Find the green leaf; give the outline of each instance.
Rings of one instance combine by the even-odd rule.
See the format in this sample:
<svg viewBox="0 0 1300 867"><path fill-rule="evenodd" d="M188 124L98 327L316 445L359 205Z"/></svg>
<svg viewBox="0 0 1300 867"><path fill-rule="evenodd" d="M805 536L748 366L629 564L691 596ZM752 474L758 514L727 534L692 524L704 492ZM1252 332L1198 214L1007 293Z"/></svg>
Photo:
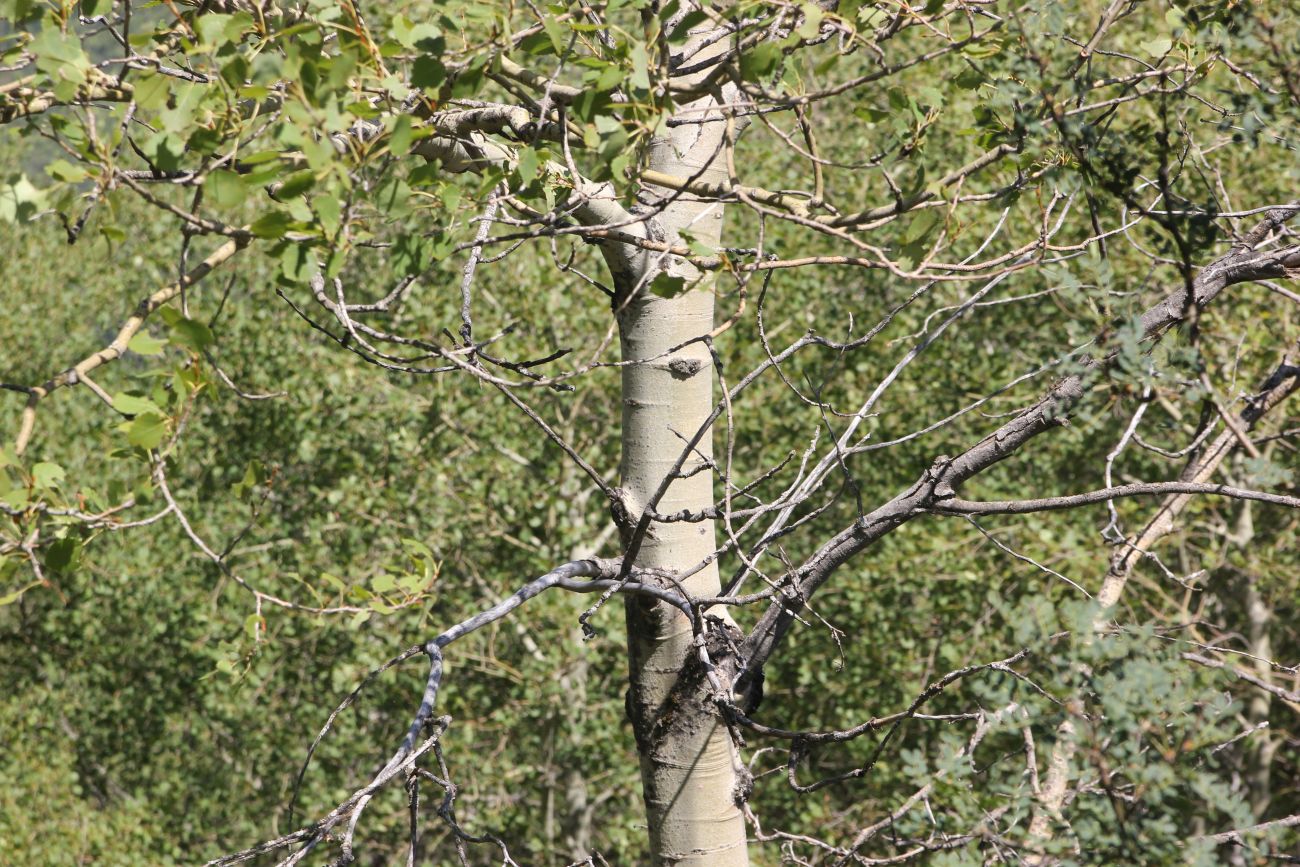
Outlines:
<svg viewBox="0 0 1300 867"><path fill-rule="evenodd" d="M224 16L224 14L208 13L198 18L194 26L195 31L199 33L199 38L207 48L219 48L231 40L231 36L227 26L235 16Z"/></svg>
<svg viewBox="0 0 1300 867"><path fill-rule="evenodd" d="M69 571L79 562L79 556L81 545L78 540L71 538L62 538L49 545L44 554L44 565L52 571L61 573Z"/></svg>
<svg viewBox="0 0 1300 867"><path fill-rule="evenodd" d="M542 16L542 24L545 32L549 39L556 55L561 55L565 49L565 41L564 32L561 28L556 16L546 15Z"/></svg>
<svg viewBox="0 0 1300 867"><path fill-rule="evenodd" d="M409 538L402 538L401 543L411 557L426 559L432 561L434 557L433 551L424 543L417 539Z"/></svg>
<svg viewBox="0 0 1300 867"><path fill-rule="evenodd" d="M128 351L141 355L150 356L159 355L167 344L168 340L155 338L145 332L140 332L131 339L127 346Z"/></svg>
<svg viewBox="0 0 1300 867"><path fill-rule="evenodd" d="M0 221L22 223L33 219L45 206L45 193L31 183L25 175L12 175L0 187Z"/></svg>
<svg viewBox="0 0 1300 867"><path fill-rule="evenodd" d="M233 207L239 205L246 199L247 189L244 179L238 174L228 170L219 169L211 172L205 180L204 187L208 194L217 205L224 207Z"/></svg>
<svg viewBox="0 0 1300 867"><path fill-rule="evenodd" d="M167 434L168 422L166 418L156 413L146 413L136 417L127 427L127 439L130 444L141 448L150 449L156 448L162 441Z"/></svg>
<svg viewBox="0 0 1300 867"><path fill-rule="evenodd" d="M903 243L907 245L915 244L927 237L941 221L938 209L930 208L917 213L909 222L903 236Z"/></svg>
<svg viewBox="0 0 1300 867"><path fill-rule="evenodd" d="M276 161L280 159L282 155L280 151L274 150L263 150L240 158L239 163L245 166L261 165L270 162Z"/></svg>
<svg viewBox="0 0 1300 867"><path fill-rule="evenodd" d="M89 174L84 167L70 163L61 159L56 159L46 166L45 171L50 177L63 182L75 183L84 180Z"/></svg>
<svg viewBox="0 0 1300 867"><path fill-rule="evenodd" d="M65 471L60 465L50 462L39 462L33 466L31 471L34 487L38 489L46 489L51 487L57 482L65 479Z"/></svg>
<svg viewBox="0 0 1300 867"><path fill-rule="evenodd" d="M314 173L310 170L304 170L291 175L275 192L275 197L282 201L294 198L303 194L314 186L316 179Z"/></svg>
<svg viewBox="0 0 1300 867"><path fill-rule="evenodd" d="M631 87L642 90L648 90L650 86L648 71L649 63L648 54L643 44L639 43L633 45L630 54L633 69L632 73L628 78L628 82Z"/></svg>
<svg viewBox="0 0 1300 867"><path fill-rule="evenodd" d="M803 20L795 31L803 40L813 40L819 35L821 23L825 15L821 8L810 3L803 3L799 5L803 16Z"/></svg>
<svg viewBox="0 0 1300 867"><path fill-rule="evenodd" d="M39 585L39 582L32 582L27 585L0 597L0 608L12 604L22 597L26 592L34 587Z"/></svg>
<svg viewBox="0 0 1300 867"><path fill-rule="evenodd" d="M783 53L781 47L775 43L766 42L758 45L743 54L740 59L740 71L743 79L749 81L758 81L770 78L777 68L783 58Z"/></svg>
<svg viewBox="0 0 1300 867"><path fill-rule="evenodd" d="M410 118L406 115L401 115L395 120L390 137L389 146L391 153L395 156L404 156L409 153L413 138L413 131Z"/></svg>
<svg viewBox="0 0 1300 867"><path fill-rule="evenodd" d="M395 177L391 177L379 185L374 194L374 202L377 207L394 218L404 216L410 211L410 204L409 200L412 192L410 186L402 179Z"/></svg>
<svg viewBox="0 0 1300 867"><path fill-rule="evenodd" d="M536 178L540 162L538 153L531 147L525 147L520 149L517 160L516 169L520 177L520 181L523 186L527 186Z"/></svg>
<svg viewBox="0 0 1300 867"><path fill-rule="evenodd" d="M398 587L403 591L409 595L414 595L426 589L433 581L434 575L427 573L425 574L411 574L404 577L398 581Z"/></svg>
<svg viewBox="0 0 1300 867"><path fill-rule="evenodd" d="M264 239L275 239L283 236L293 224L292 216L282 211L274 210L265 214L252 223L248 230L255 236Z"/></svg>
<svg viewBox="0 0 1300 867"><path fill-rule="evenodd" d="M1140 44L1140 47L1150 55L1159 57L1168 53L1173 48L1173 40L1167 36L1161 36Z"/></svg>
<svg viewBox="0 0 1300 867"><path fill-rule="evenodd" d="M290 243L285 245L280 257L281 267L281 272L285 279L293 283L306 283L319 268L315 257L310 248L302 244Z"/></svg>
<svg viewBox="0 0 1300 867"><path fill-rule="evenodd" d="M222 67L220 73L221 79L232 88L240 88L249 78L250 66L246 57L241 54L237 54Z"/></svg>
<svg viewBox="0 0 1300 867"><path fill-rule="evenodd" d="M446 78L446 67L438 57L431 55L422 55L414 61L411 71L411 86L428 90L436 90L442 85Z"/></svg>
<svg viewBox="0 0 1300 867"><path fill-rule="evenodd" d="M128 237L127 233L117 226L111 225L101 225L98 232L109 241L119 243L126 240Z"/></svg>
<svg viewBox="0 0 1300 867"><path fill-rule="evenodd" d="M599 65L588 70L583 77L583 82L596 91L610 91L620 86L624 80L625 70L617 64L607 64L596 61Z"/></svg>
<svg viewBox="0 0 1300 867"><path fill-rule="evenodd" d="M163 411L155 402L147 398L120 392L112 397L112 408L125 415L136 416L148 413L162 415Z"/></svg>
<svg viewBox="0 0 1300 867"><path fill-rule="evenodd" d="M207 325L192 319L187 318L177 311L170 308L164 308L161 312L162 317L170 327L172 332L172 342L199 352L210 346L214 341L214 337Z"/></svg>
<svg viewBox="0 0 1300 867"><path fill-rule="evenodd" d="M76 36L61 32L57 26L44 26L28 45L29 50L35 55L37 69L47 74L51 80L53 92L58 99L71 102L75 97L79 86L84 83L91 68L90 60L83 51L80 40Z"/></svg>
<svg viewBox="0 0 1300 867"><path fill-rule="evenodd" d="M341 205L339 199L335 196L328 193L324 195L319 195L314 198L312 203L317 219L327 236L332 237L337 233L341 225Z"/></svg>
<svg viewBox="0 0 1300 867"><path fill-rule="evenodd" d="M1003 50L1003 43L995 36L990 36L967 44L962 50L966 55L979 59L983 59L995 56Z"/></svg>
<svg viewBox="0 0 1300 867"><path fill-rule="evenodd" d="M146 139L141 146L141 150L160 168L166 170L173 170L178 169L181 163L181 159L186 149L186 144L180 135L164 130Z"/></svg>
<svg viewBox="0 0 1300 867"><path fill-rule="evenodd" d="M958 87L968 90L976 90L985 81L985 76L978 70L971 67L967 67L962 70L953 80Z"/></svg>
<svg viewBox="0 0 1300 867"><path fill-rule="evenodd" d="M697 239L693 233L686 230L678 232L680 236L694 255L704 258L711 257L715 255L717 251L713 246Z"/></svg>
<svg viewBox="0 0 1300 867"><path fill-rule="evenodd" d="M262 484L265 479L265 471L261 462L255 459L249 462L244 475L240 481L235 483L231 487L232 492L241 499L246 501L257 485Z"/></svg>
<svg viewBox="0 0 1300 867"><path fill-rule="evenodd" d="M654 294L666 298L672 298L682 294L685 288L686 282L685 278L662 272L652 280L649 289Z"/></svg>

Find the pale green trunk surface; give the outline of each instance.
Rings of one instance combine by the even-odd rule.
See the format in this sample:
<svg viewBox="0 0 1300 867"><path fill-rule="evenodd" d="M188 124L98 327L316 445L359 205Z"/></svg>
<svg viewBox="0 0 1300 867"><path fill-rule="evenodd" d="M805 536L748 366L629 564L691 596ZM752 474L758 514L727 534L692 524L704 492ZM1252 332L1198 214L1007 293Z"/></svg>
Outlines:
<svg viewBox="0 0 1300 867"><path fill-rule="evenodd" d="M627 605L630 671L628 710L636 732L654 863L706 867L744 867L748 864L745 821L737 802L738 757L725 727L714 712L701 679L684 679L677 693L671 693L693 654L691 622L678 609L633 598ZM623 368L622 484L629 512L635 521L712 410L714 369L708 347L699 342L660 358L670 348L709 333L714 326L714 295L707 284L673 298L658 297L643 288L618 314L624 361L646 360ZM649 162L652 169L680 176L698 176L711 181L725 180L719 155L723 123L678 128L652 145ZM713 522L652 524L636 558L636 566L681 573L706 559L716 548ZM704 435L681 473L655 508L660 513L703 510L713 504L713 471L704 464L712 455L711 434ZM674 243L682 230L711 245L720 242L722 206L682 196L657 215L659 225ZM716 596L720 586L715 563L682 580L683 589L692 596ZM642 281L662 269L692 281L700 275L689 264L662 262L652 253L633 277Z"/></svg>
<svg viewBox="0 0 1300 867"><path fill-rule="evenodd" d="M629 711L636 729L653 851L659 864L747 865L744 821L736 802L736 757L727 731L700 696L669 696L684 665L693 656L691 624L683 614L670 606L633 600L628 606L630 672ZM623 369L623 483L631 515L640 513L712 407L712 363L706 347L698 343L665 357ZM688 337L706 333L712 327L713 299L709 292L691 292L674 300L648 296L634 301L622 315L624 360L653 358ZM637 556L637 566L680 571L705 559L715 548L713 522L653 524ZM713 453L708 435L682 469L686 477L675 482L657 506L660 513L702 509L712 503L712 471L702 467L703 457ZM715 564L682 581L683 589L693 596L715 595L720 587Z"/></svg>

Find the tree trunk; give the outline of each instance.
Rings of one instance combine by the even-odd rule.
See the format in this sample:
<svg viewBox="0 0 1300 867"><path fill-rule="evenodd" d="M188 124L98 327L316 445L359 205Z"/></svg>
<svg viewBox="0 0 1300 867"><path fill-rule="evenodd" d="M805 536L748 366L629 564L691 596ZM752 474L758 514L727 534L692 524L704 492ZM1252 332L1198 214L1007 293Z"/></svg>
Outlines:
<svg viewBox="0 0 1300 867"><path fill-rule="evenodd" d="M694 655L691 622L674 607L630 597L626 604L630 670L627 703L639 750L652 856L655 864L741 867L748 864L744 818L738 805L738 780L744 775L729 735L710 702L702 678L687 674ZM714 318L713 287L703 283L670 299L648 291L653 275L665 272L691 283L701 276L691 265L652 253L639 258L640 267L621 275L619 322L623 361L645 361L622 367L622 484L627 512L635 522L713 409L713 365L708 347L698 342L660 358L671 348L712 331ZM725 177L718 158L724 123L678 127L652 143L648 159L650 169L715 182ZM713 522L677 522L651 525L636 556L636 566L682 574L716 550ZM684 228L704 243L717 245L721 234L722 206L653 188L647 193L661 208L646 230L677 243ZM659 513L706 509L713 504L711 433L704 435L657 506ZM715 563L682 580L682 589L694 596L716 595L721 585Z"/></svg>
<svg viewBox="0 0 1300 867"><path fill-rule="evenodd" d="M1278 742L1266 729L1255 733L1244 746L1244 775L1250 809L1257 822L1264 822L1272 801L1271 768ZM1274 673L1268 661L1273 659L1270 630L1273 613L1258 587L1260 575L1245 575L1245 609L1247 620L1248 650L1257 675L1267 683ZM1246 705L1245 714L1250 727L1266 726L1270 717L1271 695L1263 690L1253 690ZM1248 501L1241 504L1242 509L1236 530L1229 541L1247 552L1254 544L1253 505Z"/></svg>

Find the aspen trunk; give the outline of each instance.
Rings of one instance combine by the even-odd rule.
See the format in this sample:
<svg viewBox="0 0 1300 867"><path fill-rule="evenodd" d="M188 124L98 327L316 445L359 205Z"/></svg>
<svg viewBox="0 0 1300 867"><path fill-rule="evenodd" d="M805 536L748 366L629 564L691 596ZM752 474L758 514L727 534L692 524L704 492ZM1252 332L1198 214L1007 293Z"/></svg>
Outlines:
<svg viewBox="0 0 1300 867"><path fill-rule="evenodd" d="M738 757L726 729L713 710L701 681L681 677L693 654L691 622L676 608L631 597L626 604L630 669L627 705L638 743L652 855L655 864L740 867L748 864L744 818L737 803ZM630 296L618 314L623 360L645 362L622 368L622 486L629 515L639 516L713 408L713 363L707 347L698 342L660 358L667 350L713 330L714 294L706 283L670 298L647 291L652 277L662 271L694 282L700 276L691 265L648 254L634 273L621 275ZM721 180L719 153L723 123L679 128L652 143L649 159L650 168L673 175ZM638 552L636 566L681 573L702 561L716 549L713 522L652 524ZM713 504L711 434L705 434L656 508L661 513L705 509ZM679 196L659 210L652 226L674 243L683 229L704 243L717 244L721 234L722 206ZM717 595L720 585L715 563L683 580L683 590L694 596Z"/></svg>
<svg viewBox="0 0 1300 867"><path fill-rule="evenodd" d="M1257 822L1264 822L1272 801L1271 768L1280 740L1266 731L1259 731L1248 740L1245 747L1244 775L1250 809ZM1245 576L1245 607L1247 618L1248 649L1257 674L1266 681L1273 675L1268 661L1274 658L1269 627L1274 615L1258 587L1258 576ZM1247 720L1251 726L1267 725L1270 716L1271 694L1262 690L1254 690L1245 709ZM1240 517L1231 541L1237 546L1247 550L1254 542L1253 505L1248 501L1242 503Z"/></svg>

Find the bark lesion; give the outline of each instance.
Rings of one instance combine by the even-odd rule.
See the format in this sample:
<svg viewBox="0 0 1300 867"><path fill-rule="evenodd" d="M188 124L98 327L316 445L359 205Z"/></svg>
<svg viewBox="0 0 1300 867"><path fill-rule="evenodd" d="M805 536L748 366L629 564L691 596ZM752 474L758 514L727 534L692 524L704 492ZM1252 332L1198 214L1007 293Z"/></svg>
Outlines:
<svg viewBox="0 0 1300 867"><path fill-rule="evenodd" d="M723 684L730 684L738 669L737 650L743 635L736 626L719 618L706 616L704 629L700 636L709 664L705 664L694 647L685 653L675 668L677 678L662 701L649 700L637 677L632 678L627 695L627 711L641 755L657 755L665 744L680 744L683 738L692 739L709 727L725 722L709 674L719 675ZM630 634L634 643L636 633L630 631L651 624L651 630L677 615L676 611L652 600L633 598L627 602Z"/></svg>
<svg viewBox="0 0 1300 867"><path fill-rule="evenodd" d="M674 358L666 364L668 372L676 379L681 380L688 379L698 373L706 366L703 360L692 358Z"/></svg>

